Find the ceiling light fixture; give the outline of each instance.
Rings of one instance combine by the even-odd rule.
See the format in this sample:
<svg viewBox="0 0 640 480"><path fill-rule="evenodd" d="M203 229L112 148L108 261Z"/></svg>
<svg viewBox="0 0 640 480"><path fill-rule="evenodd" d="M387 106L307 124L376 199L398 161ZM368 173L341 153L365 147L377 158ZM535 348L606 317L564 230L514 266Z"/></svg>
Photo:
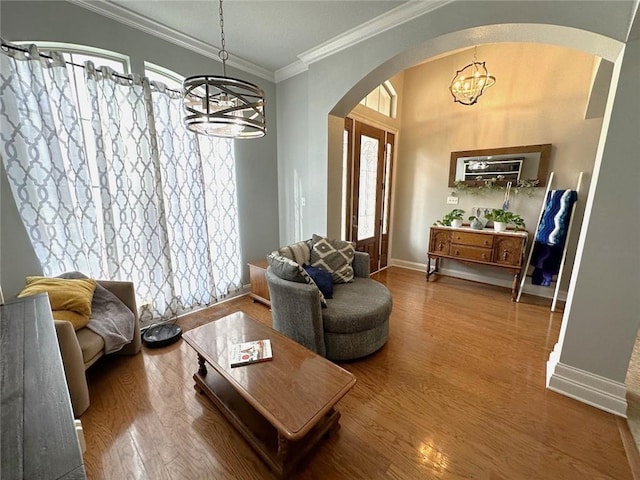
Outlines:
<svg viewBox="0 0 640 480"><path fill-rule="evenodd" d="M454 98L454 102L460 103L464 105L474 105L485 90L495 84L495 77L489 74L485 66L485 62L479 62L475 59L477 46L474 50L474 62L457 71L451 83L449 89Z"/></svg>
<svg viewBox="0 0 640 480"><path fill-rule="evenodd" d="M224 25L222 0L219 0L219 13L221 36L221 49L218 54L223 64L223 76L205 75L192 76L185 79L183 83L183 105L185 113L184 120L186 128L196 133L219 137L244 139L249 138L258 138L264 136L266 132L264 109L265 103L263 90L251 83L226 76L226 61L229 57L225 44Z"/></svg>

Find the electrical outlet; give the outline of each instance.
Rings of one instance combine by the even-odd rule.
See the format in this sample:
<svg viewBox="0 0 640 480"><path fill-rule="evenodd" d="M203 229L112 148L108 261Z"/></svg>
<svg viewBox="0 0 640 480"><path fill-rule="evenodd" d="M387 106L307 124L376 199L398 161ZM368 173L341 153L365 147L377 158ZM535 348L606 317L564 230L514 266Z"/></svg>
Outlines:
<svg viewBox="0 0 640 480"><path fill-rule="evenodd" d="M455 196L448 196L447 199L447 204L457 205L459 200L459 198Z"/></svg>

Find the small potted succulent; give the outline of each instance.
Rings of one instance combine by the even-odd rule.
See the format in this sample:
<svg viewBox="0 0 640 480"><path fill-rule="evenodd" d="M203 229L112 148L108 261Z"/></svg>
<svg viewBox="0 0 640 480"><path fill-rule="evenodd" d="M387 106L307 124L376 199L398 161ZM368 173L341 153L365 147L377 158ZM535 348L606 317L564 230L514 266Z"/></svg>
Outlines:
<svg viewBox="0 0 640 480"><path fill-rule="evenodd" d="M494 230L500 232L506 230L508 224L512 224L515 228L516 231L525 228L525 223L523 218L519 215L512 212L499 209L493 209L484 216L488 220L493 221Z"/></svg>
<svg viewBox="0 0 640 480"><path fill-rule="evenodd" d="M435 224L445 226L450 226L454 228L461 228L463 221L464 210L458 209L454 209L445 215L442 219L435 222Z"/></svg>

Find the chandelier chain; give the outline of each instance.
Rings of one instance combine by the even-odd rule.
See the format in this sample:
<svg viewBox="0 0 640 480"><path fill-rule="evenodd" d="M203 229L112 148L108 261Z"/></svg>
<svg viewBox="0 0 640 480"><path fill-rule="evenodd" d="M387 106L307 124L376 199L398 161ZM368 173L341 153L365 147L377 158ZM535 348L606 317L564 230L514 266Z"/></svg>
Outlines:
<svg viewBox="0 0 640 480"><path fill-rule="evenodd" d="M224 31L224 24L223 11L222 0L219 0L219 18L221 34L221 49L218 54L219 58L222 60L223 66L223 76L226 76L226 61L228 58L228 53L226 50L226 41Z"/></svg>

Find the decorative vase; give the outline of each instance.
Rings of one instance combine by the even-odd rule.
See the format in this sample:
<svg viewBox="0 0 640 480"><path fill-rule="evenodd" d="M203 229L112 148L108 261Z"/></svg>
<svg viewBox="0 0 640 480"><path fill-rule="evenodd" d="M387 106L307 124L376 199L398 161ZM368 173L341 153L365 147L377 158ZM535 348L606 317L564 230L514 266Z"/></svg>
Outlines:
<svg viewBox="0 0 640 480"><path fill-rule="evenodd" d="M495 221L493 222L494 230L497 232L501 232L505 231L507 227L507 223L505 222L499 222Z"/></svg>
<svg viewBox="0 0 640 480"><path fill-rule="evenodd" d="M463 220L461 219L455 219L451 221L451 227L454 228L461 228L463 223Z"/></svg>
<svg viewBox="0 0 640 480"><path fill-rule="evenodd" d="M470 226L472 229L482 230L484 227L483 222L477 218L474 218L471 223Z"/></svg>

